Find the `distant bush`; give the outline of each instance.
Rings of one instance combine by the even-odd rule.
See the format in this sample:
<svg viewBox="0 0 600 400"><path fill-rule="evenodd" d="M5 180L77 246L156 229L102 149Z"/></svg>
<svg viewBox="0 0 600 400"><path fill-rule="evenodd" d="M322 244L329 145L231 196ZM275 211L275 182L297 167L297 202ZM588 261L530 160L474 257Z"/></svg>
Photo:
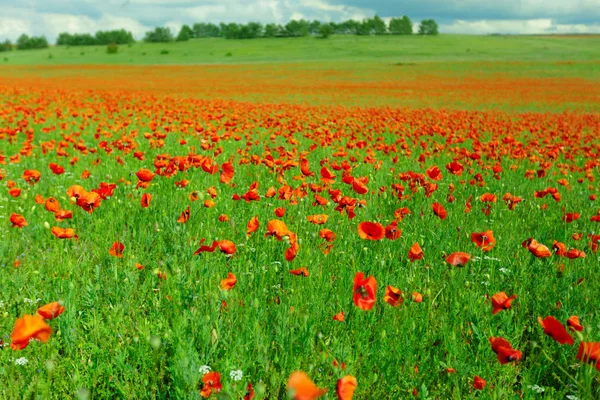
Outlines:
<svg viewBox="0 0 600 400"><path fill-rule="evenodd" d="M165 55L169 54L169 51L165 49L162 49L160 52L161 55Z"/></svg>
<svg viewBox="0 0 600 400"><path fill-rule="evenodd" d="M104 45L108 45L112 43L119 44L130 44L135 42L132 33L121 29L122 30L99 31L92 35L88 33L78 34L73 34L65 32L59 34L56 41L56 45L75 46Z"/></svg>
<svg viewBox="0 0 600 400"><path fill-rule="evenodd" d="M16 44L17 50L22 50L37 49L48 48L49 46L47 40L44 36L36 37L30 37L26 34L22 34L17 40Z"/></svg>
<svg viewBox="0 0 600 400"><path fill-rule="evenodd" d="M429 20L425 20L421 21L419 28L419 35L438 35L438 25L435 20L431 19L427 19Z"/></svg>
<svg viewBox="0 0 600 400"><path fill-rule="evenodd" d="M320 24L319 31L320 37L324 38L328 38L333 32L333 28L328 24L322 24L321 26Z"/></svg>
<svg viewBox="0 0 600 400"><path fill-rule="evenodd" d="M11 51L13 48L13 46L10 40L6 39L4 42L0 43L0 52Z"/></svg>
<svg viewBox="0 0 600 400"><path fill-rule="evenodd" d="M393 34L400 35L411 35L413 32L413 25L411 19L405 15L401 18L392 18L389 23L389 32Z"/></svg>
<svg viewBox="0 0 600 400"><path fill-rule="evenodd" d="M118 51L118 46L116 43L112 43L108 45L106 50L108 54L116 54Z"/></svg>
<svg viewBox="0 0 600 400"><path fill-rule="evenodd" d="M187 41L192 38L194 37L194 32L189 26L184 24L181 28L176 38L176 41Z"/></svg>
<svg viewBox="0 0 600 400"><path fill-rule="evenodd" d="M144 39L145 42L153 43L170 42L174 41L173 35L169 27L158 27L153 30L146 32Z"/></svg>

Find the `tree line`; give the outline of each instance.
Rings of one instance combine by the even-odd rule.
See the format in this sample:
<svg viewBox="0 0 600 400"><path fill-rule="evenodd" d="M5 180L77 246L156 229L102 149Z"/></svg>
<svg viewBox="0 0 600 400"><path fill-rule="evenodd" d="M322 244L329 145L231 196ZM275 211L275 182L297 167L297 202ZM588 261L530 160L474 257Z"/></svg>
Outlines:
<svg viewBox="0 0 600 400"><path fill-rule="evenodd" d="M161 42L184 41L195 39L218 37L229 39L244 39L317 36L326 38L333 34L344 35L413 35L413 21L408 17L392 18L387 25L382 18L376 15L372 18L367 18L361 21L355 20L347 20L339 23L333 22L310 21L302 19L298 20L292 20L285 24L250 22L246 24L230 23L196 23L191 26L183 25L176 36L168 27L158 27L145 33L143 42ZM72 33L64 32L59 34L56 40L56 45L63 46L78 46L119 44L128 44L136 42L132 33L123 29L118 30L99 31L94 34L84 33ZM48 40L43 36L29 36L23 33L14 44L8 39L0 43L0 51L36 49L48 47ZM420 22L417 34L422 35L438 35L438 26L435 20L428 19Z"/></svg>
<svg viewBox="0 0 600 400"><path fill-rule="evenodd" d="M327 22L302 20L292 20L284 25L272 23L266 24L255 22L250 22L246 24L230 23L196 23L191 26L183 25L176 36L168 27L158 27L146 33L143 40L147 42L166 42L215 37L222 37L226 39L240 39L288 37L320 36L325 38L333 34L352 35L383 35L387 34L400 35L413 35L413 21L408 17L392 18L387 25L382 18L375 16L361 21L355 20L349 20L341 22ZM417 34L422 35L438 35L438 26L435 20L429 19L421 21Z"/></svg>

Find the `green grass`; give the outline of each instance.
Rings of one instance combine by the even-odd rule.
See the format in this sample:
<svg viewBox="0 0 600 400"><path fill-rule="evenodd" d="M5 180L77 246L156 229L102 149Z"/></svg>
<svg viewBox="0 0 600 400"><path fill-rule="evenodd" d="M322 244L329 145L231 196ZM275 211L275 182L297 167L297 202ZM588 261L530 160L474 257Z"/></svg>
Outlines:
<svg viewBox="0 0 600 400"><path fill-rule="evenodd" d="M599 38L441 36L437 37L346 37L234 41L204 40L170 44L121 46L117 55L107 55L104 47L58 48L0 54L0 188L0 398L200 399L203 364L221 373L224 390L211 399L241 399L249 382L257 389L255 400L286 398L286 382L292 371L303 370L334 400L336 380L349 373L359 380L354 399L406 399L416 390L420 399L537 399L534 384L544 388L544 398L599 398L600 373L575 358L579 341L600 341L598 254L590 251L588 236L600 229L590 218L598 212L598 166L598 100L593 91L600 79ZM351 221L332 204L315 208L310 184L321 185L319 168L348 161L353 177L368 177L368 194L359 195L343 182L341 169L332 187L367 203ZM156 176L148 189L135 189L139 168L154 169L154 160L196 154L235 164L232 186L194 166L169 177ZM49 323L54 332L47 343L32 342L22 351L10 350L10 335L18 317L34 313L39 305L61 300L66 312ZM117 183L115 193L90 215L74 204L65 191L74 183L93 189L101 182ZM391 222L400 206L412 210L399 224L403 236L397 240L367 241L359 238L356 225L363 221ZM586 330L575 336L575 346L561 346L545 335L536 318L552 315L562 323L577 314ZM287 242L263 237L277 206L287 209L283 220L299 239L301 248L293 262L284 259ZM530 236L551 248L554 239L586 252L586 259L536 258L520 244ZM354 275L361 271L378 279L377 301L372 311L359 310L352 301ZM423 173L434 164L443 171L438 190L426 198L423 188L400 179L400 173ZM487 340L493 336L502 336L524 355L520 363L500 365ZM218 252L193 255L201 238L233 240L238 251L232 258ZM33 199L36 194L55 197L64 209L73 210L73 219L60 222ZM269 187L282 188L283 182L308 193L296 203L264 196ZM511 308L492 316L489 296L501 291L518 296ZM469 234L492 229L498 244L486 254L472 244ZM299 167L281 171L282 162L298 160L304 151L316 176L299 179ZM382 300L387 284L404 291L405 303L395 309ZM448 266L444 256L459 250L477 257L462 268ZM254 181L259 183L260 202L232 201L233 194L242 195ZM320 228L332 229L338 235L329 254L321 252ZM50 226L73 227L80 239L58 240L48 231ZM561 192L561 201L534 198L534 191L553 186ZM406 252L415 241L424 248L425 259L410 263ZM499 197L487 216L478 198L486 191ZM462 177L449 174L444 166L456 158L466 166ZM25 169L41 170L41 181L30 186L21 178ZM501 199L507 191L524 199L512 212ZM21 230L9 227L12 212L22 214L29 224ZM231 291L223 291L218 284L232 271L239 281ZM125 244L124 258L110 257L108 250L115 240ZM434 201L444 204L449 217L442 221L430 210ZM324 226L311 225L305 216L324 213L330 217ZM257 215L261 226L251 237L246 237L246 223ZM212 185L218 190L214 209L202 206ZM568 224L561 220L564 212L581 212L581 219ZM484 392L472 389L475 374L488 381ZM65 167L66 173L54 176L47 167L52 161ZM9 180L24 191L17 199L8 194ZM154 195L149 209L140 208L141 193ZM192 216L185 225L176 220L189 204ZM307 266L310 277L293 276L288 270ZM525 179L526 171L546 169L546 176ZM425 296L420 304L410 301L414 290ZM230 378L231 370L244 371L241 382ZM185 68L157 67L153 64L191 64ZM462 156L477 151L483 155L478 162ZM345 311L345 323L331 320L339 311ZM465 202L472 195L472 212L464 214ZM133 158L130 147L146 156L144 161ZM500 179L494 178L491 167L501 164ZM198 190L201 199L191 203L188 195ZM184 179L191 181L183 190L173 183ZM481 173L483 186L468 182ZM390 186L403 185L403 199ZM92 172L89 179L80 178L84 169ZM568 179L568 188L557 184L560 178ZM64 145L67 157L55 153ZM454 202L447 200L452 186ZM20 356L29 362L17 366Z"/></svg>
<svg viewBox="0 0 600 400"><path fill-rule="evenodd" d="M435 61L447 62L476 61L557 61L561 60L596 61L600 58L600 37L502 36L441 35L437 37L422 37L384 36L380 37L334 36L327 39L309 38L256 39L250 40L200 39L187 42L157 44L137 43L130 46L119 46L119 54L107 54L105 46L75 47L53 47L43 50L17 51L0 53L0 58L4 63L17 65L40 64L56 65L69 64L214 64L315 61L341 62L345 61L358 62L373 60L381 62L412 62ZM160 54L165 49L169 54Z"/></svg>

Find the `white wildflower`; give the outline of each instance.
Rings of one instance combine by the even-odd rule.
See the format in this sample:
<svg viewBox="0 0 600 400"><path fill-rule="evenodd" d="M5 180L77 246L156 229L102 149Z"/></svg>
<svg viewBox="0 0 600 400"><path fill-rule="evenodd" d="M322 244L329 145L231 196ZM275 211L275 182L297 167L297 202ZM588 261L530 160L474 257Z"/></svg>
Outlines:
<svg viewBox="0 0 600 400"><path fill-rule="evenodd" d="M15 365L19 365L22 366L27 364L28 362L28 360L24 357L22 357L15 360Z"/></svg>
<svg viewBox="0 0 600 400"><path fill-rule="evenodd" d="M238 381L242 380L243 376L243 372L240 370L231 370L230 373L230 378L234 381Z"/></svg>
<svg viewBox="0 0 600 400"><path fill-rule="evenodd" d="M537 385L528 385L528 388L535 392L539 394L543 393L545 390L544 388Z"/></svg>
<svg viewBox="0 0 600 400"><path fill-rule="evenodd" d="M211 371L211 367L207 365L203 365L199 368L199 372L204 375Z"/></svg>

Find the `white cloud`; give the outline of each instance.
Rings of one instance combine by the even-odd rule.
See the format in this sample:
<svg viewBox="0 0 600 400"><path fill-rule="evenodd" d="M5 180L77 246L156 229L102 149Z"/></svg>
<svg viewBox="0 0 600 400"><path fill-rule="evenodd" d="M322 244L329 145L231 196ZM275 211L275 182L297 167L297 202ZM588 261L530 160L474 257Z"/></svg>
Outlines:
<svg viewBox="0 0 600 400"><path fill-rule="evenodd" d="M458 20L448 24L440 24L440 31L446 33L483 34L491 34L495 33L502 34L538 34L561 33L587 33L600 32L600 24L558 24L552 19L505 20L490 20L478 20L474 21Z"/></svg>
<svg viewBox="0 0 600 400"><path fill-rule="evenodd" d="M14 40L22 33L33 35L44 35L52 42L60 32L92 33L98 30L118 29L123 28L131 31L140 40L146 31L158 26L170 26L176 34L182 24L192 24L196 22L235 22L242 23L253 21L265 23L274 22L284 24L293 18L316 19L324 21L339 21L349 19L361 20L376 13L385 19L405 14L409 15L417 25L421 18L434 18L438 21L441 33L468 33L477 34L500 33L524 34L541 33L577 33L600 32L600 0L367 0L143 0L39 0L0 0L0 41L6 37Z"/></svg>

